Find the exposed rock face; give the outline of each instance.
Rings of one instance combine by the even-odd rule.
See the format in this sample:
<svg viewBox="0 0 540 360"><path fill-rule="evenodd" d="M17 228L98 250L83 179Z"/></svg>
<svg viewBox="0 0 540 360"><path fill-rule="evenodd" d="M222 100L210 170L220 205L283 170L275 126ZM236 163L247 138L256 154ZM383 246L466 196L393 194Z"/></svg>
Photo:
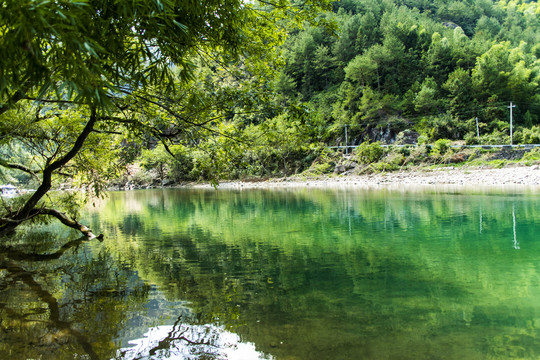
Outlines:
<svg viewBox="0 0 540 360"><path fill-rule="evenodd" d="M408 129L401 132L397 135L396 140L394 144L399 145L411 145L416 144L420 135L418 132L411 130Z"/></svg>
<svg viewBox="0 0 540 360"><path fill-rule="evenodd" d="M396 135L392 129L389 125L383 128L374 128L370 130L369 138L373 140L374 141L378 141L382 143L383 144L389 144L394 143L394 142Z"/></svg>
<svg viewBox="0 0 540 360"><path fill-rule="evenodd" d="M442 22L442 25L449 28L454 29L458 28L460 26L452 22Z"/></svg>

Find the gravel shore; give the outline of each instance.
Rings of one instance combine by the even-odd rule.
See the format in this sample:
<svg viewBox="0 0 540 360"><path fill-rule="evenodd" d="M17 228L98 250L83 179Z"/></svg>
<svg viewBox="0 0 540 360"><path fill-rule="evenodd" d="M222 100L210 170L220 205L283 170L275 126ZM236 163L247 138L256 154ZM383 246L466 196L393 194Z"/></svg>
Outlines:
<svg viewBox="0 0 540 360"><path fill-rule="evenodd" d="M245 181L223 182L219 184L218 189L278 188L309 187L333 187L340 186L366 188L378 188L382 187L397 188L419 186L447 185L454 187L498 187L505 186L529 188L540 188L540 166L515 166L500 168L450 168L446 167L429 170L395 172L364 175L339 175L315 178L292 177L262 181ZM206 184L195 184L190 186L194 188L210 188L213 186Z"/></svg>

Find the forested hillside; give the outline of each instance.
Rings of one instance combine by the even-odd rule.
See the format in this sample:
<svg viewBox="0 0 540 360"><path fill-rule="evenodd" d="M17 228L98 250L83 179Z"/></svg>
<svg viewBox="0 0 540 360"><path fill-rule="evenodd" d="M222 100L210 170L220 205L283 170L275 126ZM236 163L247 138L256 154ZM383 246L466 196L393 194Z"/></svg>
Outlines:
<svg viewBox="0 0 540 360"><path fill-rule="evenodd" d="M283 48L286 63L275 90L289 101L293 99L305 103L312 111L315 123L321 128L321 139L334 144L344 125L349 125L356 141L369 137L373 140L390 140L402 129L415 129L430 140L441 138L473 140L476 134L475 117L479 119L482 134L497 133L496 141L506 142L502 133L508 133L510 101L517 106L513 110L516 123L529 128L540 121L540 102L538 82L540 78L540 8L536 1L441 0L435 1L407 0L397 1L345 0L334 4L334 12L324 15L338 24L337 36L321 27L310 27L291 36Z"/></svg>
<svg viewBox="0 0 540 360"><path fill-rule="evenodd" d="M197 145L189 151L189 161L182 163L182 178L267 176L297 173L308 168L327 146L344 145L344 130L347 125L349 144L357 145L366 141L395 142L406 129L417 137L420 143L433 143L439 139L464 140L470 144L510 144L509 105L513 103L513 143L540 143L540 7L536 1L444 0L343 0L334 3L332 11L322 14L319 23L289 32L286 40L280 47L281 61L263 82L244 71L242 76L208 68L206 75L211 81L213 93L226 94L230 103L221 110L225 120L219 127L221 136L208 134L196 141Z"/></svg>

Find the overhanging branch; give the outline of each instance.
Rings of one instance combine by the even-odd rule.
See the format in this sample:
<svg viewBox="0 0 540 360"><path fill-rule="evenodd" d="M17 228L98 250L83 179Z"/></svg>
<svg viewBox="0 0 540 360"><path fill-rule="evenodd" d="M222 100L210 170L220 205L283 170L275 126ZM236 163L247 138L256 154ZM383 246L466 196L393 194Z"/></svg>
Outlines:
<svg viewBox="0 0 540 360"><path fill-rule="evenodd" d="M40 172L40 170L33 170L23 165L19 164L12 163L8 163L0 161L0 165L5 167L7 168L19 170L27 173L35 177L37 175L35 174Z"/></svg>
<svg viewBox="0 0 540 360"><path fill-rule="evenodd" d="M77 230L84 234L89 240L95 238L102 239L103 237L103 233L97 236L93 233L91 229L84 225L80 223L76 220L72 219L65 214L55 209L49 208L38 208L40 209L35 209L36 215L46 215L51 216L56 218L65 225L72 228Z"/></svg>

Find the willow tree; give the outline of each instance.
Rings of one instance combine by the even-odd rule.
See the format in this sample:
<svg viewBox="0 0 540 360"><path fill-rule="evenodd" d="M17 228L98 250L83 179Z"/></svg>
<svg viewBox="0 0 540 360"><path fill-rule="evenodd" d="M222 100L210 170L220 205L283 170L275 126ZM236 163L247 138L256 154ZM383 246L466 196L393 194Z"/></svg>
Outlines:
<svg viewBox="0 0 540 360"><path fill-rule="evenodd" d="M54 217L90 237L94 236L90 230L55 204L47 200L50 189L64 177L85 179L87 183L98 184L121 140L133 136L148 134L164 142L185 139L191 128L205 127L220 116L219 111L201 102L199 97L191 92L197 61L211 62L220 68L241 61L242 69L265 75L275 62L274 49L282 41L288 27L316 17L319 10L329 5L326 0L309 0L298 3L281 0L270 1L214 0L197 1L179 0L5 0L0 7L0 133L0 146L6 149L15 144L22 145L33 155L29 163L17 163L8 155L0 159L0 167L29 174L40 183L35 192L8 206L5 202L0 220L0 232L5 234L28 220Z"/></svg>

